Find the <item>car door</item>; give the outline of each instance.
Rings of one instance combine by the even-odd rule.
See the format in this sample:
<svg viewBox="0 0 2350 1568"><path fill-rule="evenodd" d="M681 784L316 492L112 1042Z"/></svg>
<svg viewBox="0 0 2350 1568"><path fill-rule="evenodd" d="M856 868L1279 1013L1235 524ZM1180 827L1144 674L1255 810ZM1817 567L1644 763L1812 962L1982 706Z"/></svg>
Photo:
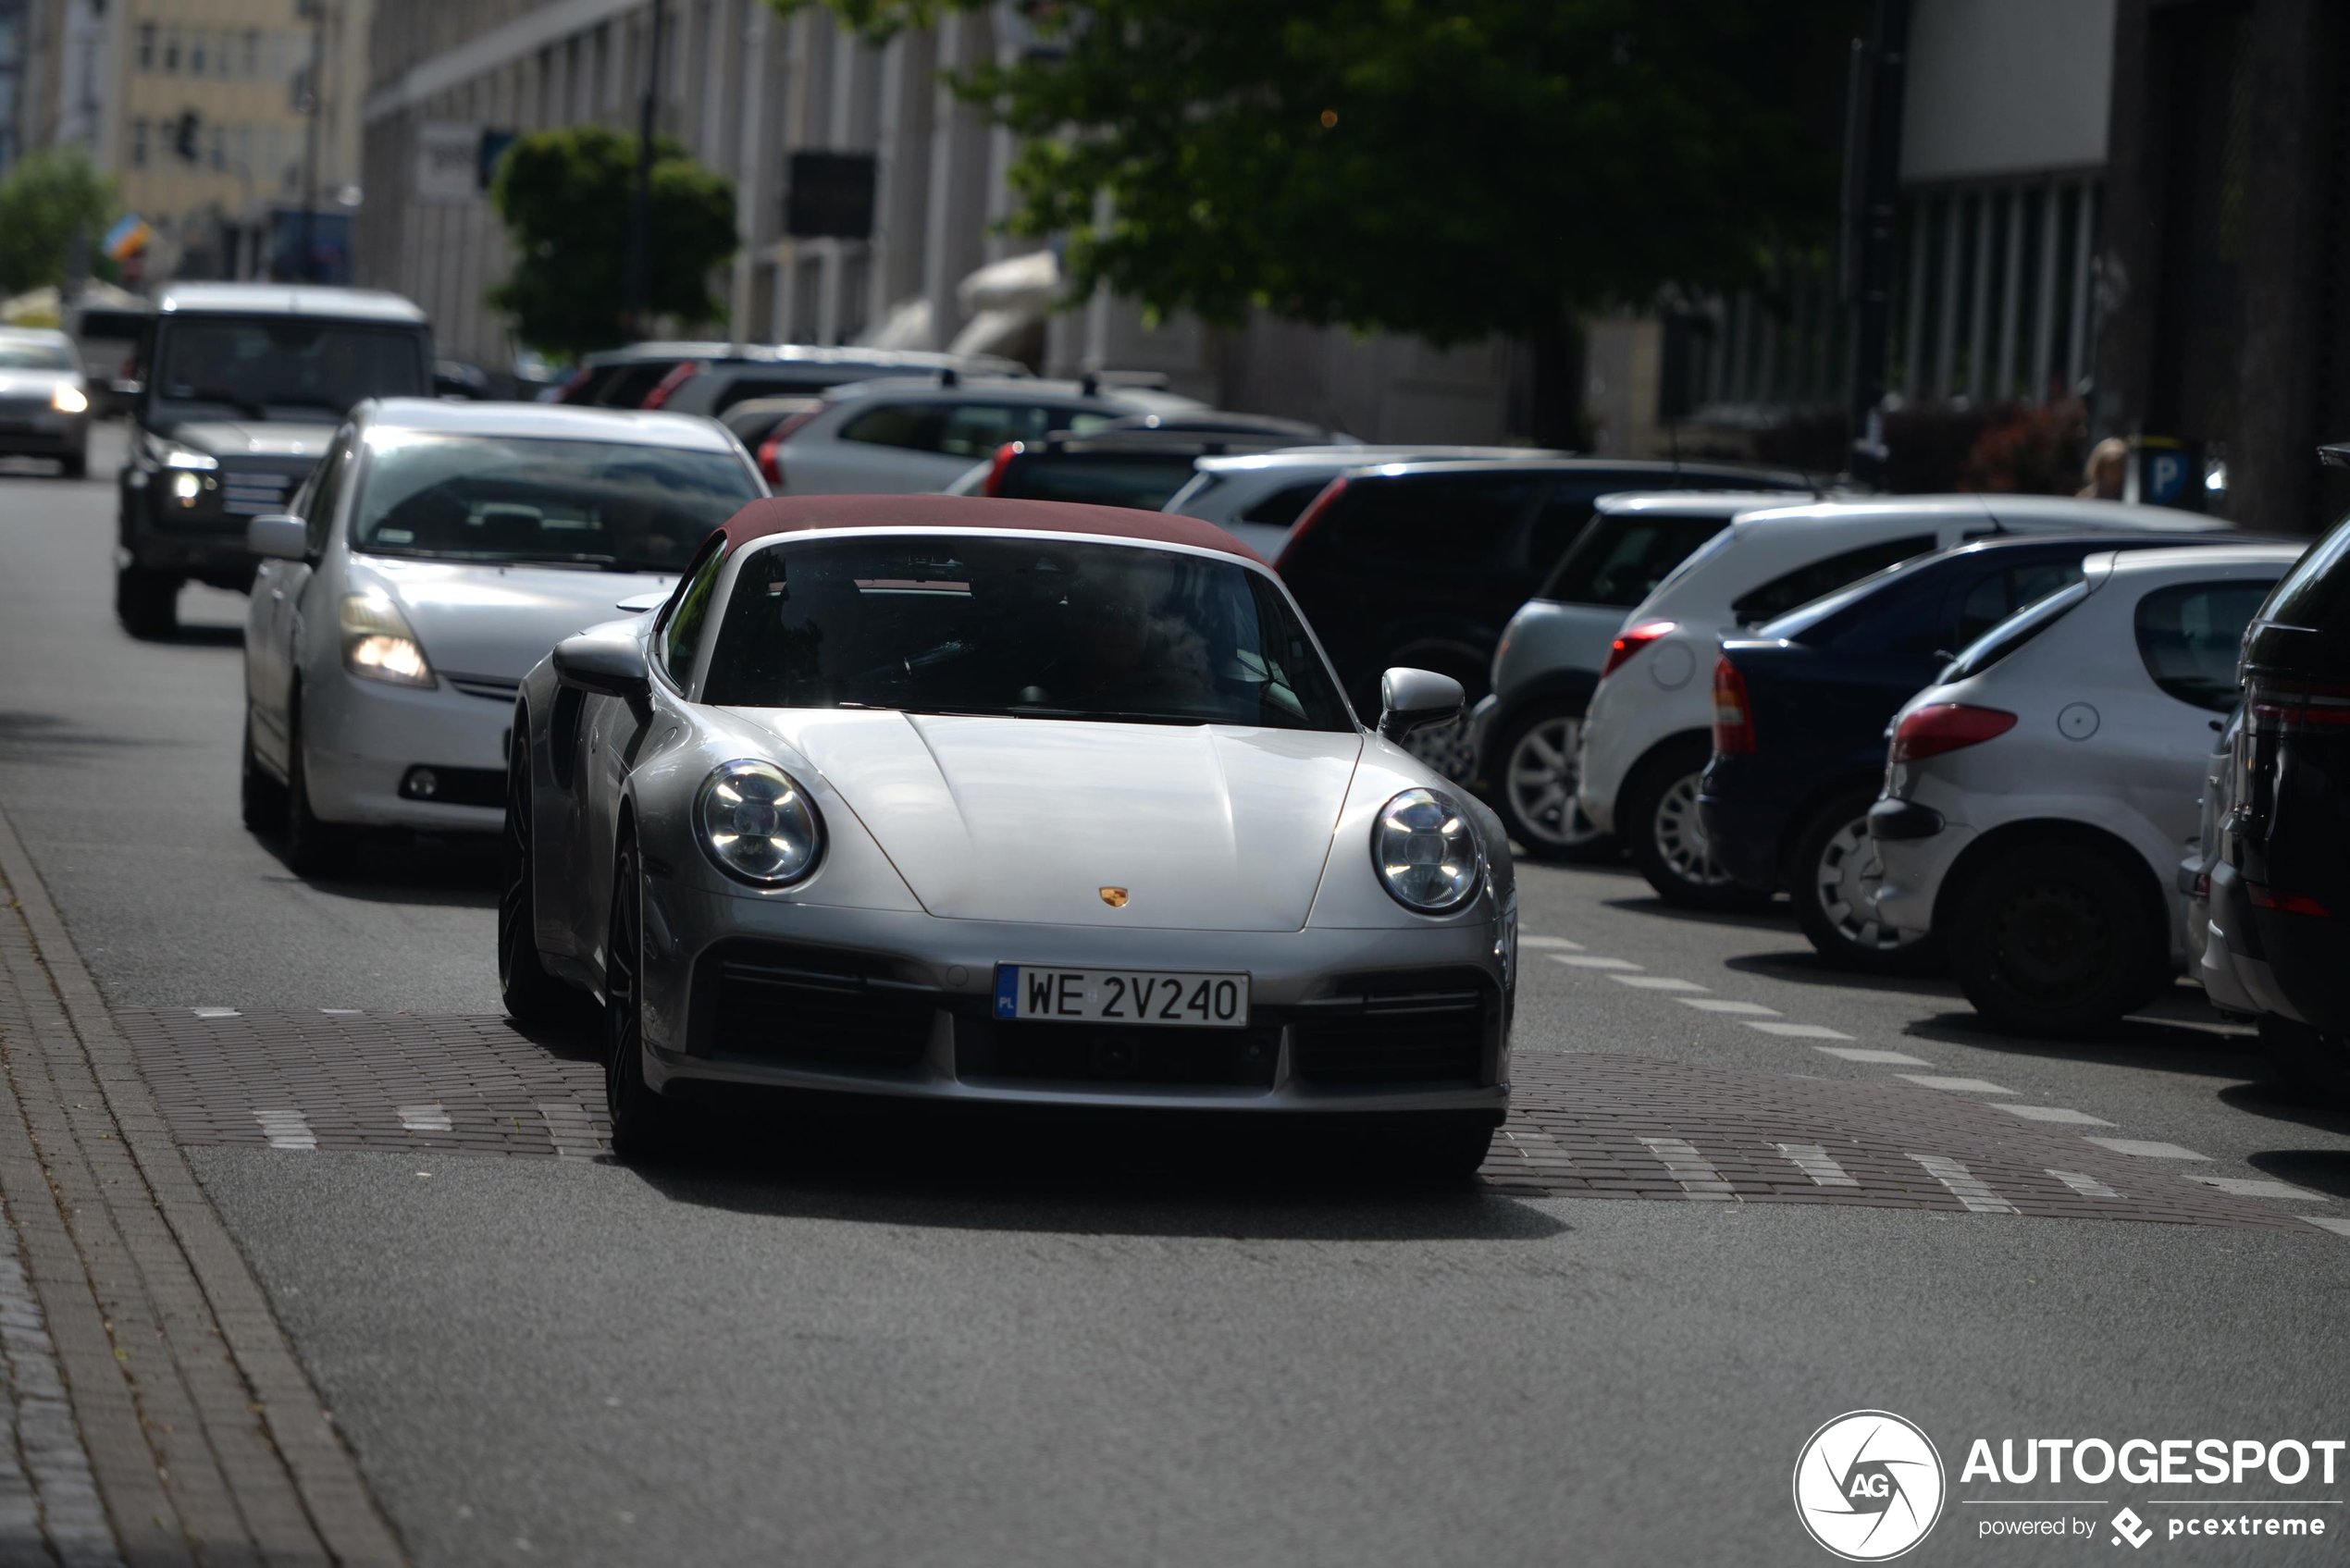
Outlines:
<svg viewBox="0 0 2350 1568"><path fill-rule="evenodd" d="M283 767L292 689L299 667L303 603L330 540L355 458L355 445L349 427L341 430L290 506L305 522L309 553L304 561L272 560L264 562L253 586L249 666L256 742L264 756Z"/></svg>

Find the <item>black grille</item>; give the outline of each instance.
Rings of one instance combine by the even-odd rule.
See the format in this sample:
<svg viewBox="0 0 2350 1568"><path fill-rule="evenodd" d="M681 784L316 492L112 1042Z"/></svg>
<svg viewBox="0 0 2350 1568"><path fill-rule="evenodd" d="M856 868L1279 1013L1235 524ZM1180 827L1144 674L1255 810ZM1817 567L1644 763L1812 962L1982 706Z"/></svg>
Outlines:
<svg viewBox="0 0 2350 1568"><path fill-rule="evenodd" d="M1480 1082L1485 1076L1487 1035L1499 995L1490 979L1478 971L1464 969L1345 978L1333 984L1332 995L1292 1008L1292 1077L1309 1083Z"/></svg>
<svg viewBox="0 0 2350 1568"><path fill-rule="evenodd" d="M965 1019L958 1022L957 1073L962 1079L1154 1086L1271 1086L1279 1056L1280 1027L1229 1029Z"/></svg>
<svg viewBox="0 0 2350 1568"><path fill-rule="evenodd" d="M281 511L285 498L296 481L293 475L245 469L226 469L220 475L222 510L230 516L247 517Z"/></svg>
<svg viewBox="0 0 2350 1568"><path fill-rule="evenodd" d="M869 955L754 943L736 943L717 950L702 961L699 1006L708 1054L835 1068L898 1071L917 1066L926 1050L938 1001L931 988L893 980L886 961Z"/></svg>

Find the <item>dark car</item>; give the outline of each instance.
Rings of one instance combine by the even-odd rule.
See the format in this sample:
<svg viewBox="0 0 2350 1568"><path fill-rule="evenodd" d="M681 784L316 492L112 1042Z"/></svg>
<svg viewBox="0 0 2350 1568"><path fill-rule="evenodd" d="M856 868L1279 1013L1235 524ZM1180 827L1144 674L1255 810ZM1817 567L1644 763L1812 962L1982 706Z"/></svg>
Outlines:
<svg viewBox="0 0 2350 1568"><path fill-rule="evenodd" d="M2220 826L2220 852L2208 865L2211 941L2225 943L2228 960L2258 1010L2262 1043L2289 1077L2322 1078L2338 1090L2350 1080L2350 517L2345 517L2294 567L2263 602L2245 631L2241 666L2245 716L2235 751L2232 809ZM2327 461L2350 467L2350 448L2329 448Z"/></svg>
<svg viewBox="0 0 2350 1568"><path fill-rule="evenodd" d="M1725 640L1715 671L1714 753L1701 780L1699 808L1713 858L1739 883L1761 891L1787 890L1806 936L1824 957L1849 968L1897 972L1929 966L1939 959L1931 937L1881 926L1874 915L1874 862L1865 819L1885 772L1887 724L1899 709L1963 648L2018 609L2083 578L2084 556L2097 551L2242 541L2244 535L2100 535L1988 539L1895 565L1769 622L1749 636Z"/></svg>
<svg viewBox="0 0 2350 1568"><path fill-rule="evenodd" d="M1329 440L1328 433L1308 426L1236 416L1230 429L1215 424L1219 415L1203 414L1180 426L1144 423L1157 416L1117 421L1081 436L1058 431L1039 441L1009 441L1003 446L972 492L991 498L1045 500L1110 505L1158 512L1195 476L1199 458L1252 453Z"/></svg>
<svg viewBox="0 0 2350 1568"><path fill-rule="evenodd" d="M820 394L835 387L860 380L942 373L1025 376L1026 366L993 356L805 345L737 345L696 341L649 341L588 355L571 379L548 401L603 407L659 410L719 417L741 402L754 399Z"/></svg>
<svg viewBox="0 0 2350 1568"><path fill-rule="evenodd" d="M1615 491L1688 488L1813 492L1813 483L1800 474L1726 465L1602 459L1561 459L1531 462L1439 462L1386 464L1333 480L1293 527L1276 564L1333 661L1358 711L1378 712L1379 674L1389 665L1414 665L1453 676L1472 702L1484 695L1500 631L1515 611L1538 590L1591 518L1598 498ZM1468 765L1456 726L1450 736L1432 736L1432 744L1464 753L1430 759L1458 772Z"/></svg>

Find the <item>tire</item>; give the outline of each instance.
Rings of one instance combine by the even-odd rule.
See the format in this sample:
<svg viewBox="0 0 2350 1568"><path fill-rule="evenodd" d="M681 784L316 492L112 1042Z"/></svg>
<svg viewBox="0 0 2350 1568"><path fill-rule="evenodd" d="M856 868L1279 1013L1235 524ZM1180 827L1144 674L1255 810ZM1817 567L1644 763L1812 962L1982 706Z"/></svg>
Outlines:
<svg viewBox="0 0 2350 1568"><path fill-rule="evenodd" d="M285 814L284 785L267 773L258 759L254 741L252 714L249 702L245 717L241 770L241 813L242 824L249 832L265 833L281 824Z"/></svg>
<svg viewBox="0 0 2350 1568"><path fill-rule="evenodd" d="M1577 756L1584 713L1581 703L1540 705L1513 719L1494 745L1494 803L1510 834L1533 859L1589 864L1614 858L1621 852L1615 838L1591 825L1581 811L1575 794L1579 773Z"/></svg>
<svg viewBox="0 0 2350 1568"><path fill-rule="evenodd" d="M1881 876L1866 826L1866 814L1875 793L1856 791L1831 800L1810 819L1799 833L1791 858L1788 888L1800 927L1819 954L1837 967L1868 974L1911 974L1929 971L1942 962L1941 944L1934 933L1901 934L1877 921L1873 911L1874 885Z"/></svg>
<svg viewBox="0 0 2350 1568"><path fill-rule="evenodd" d="M61 455L59 460L62 477L76 480L86 478L88 472L88 451L83 450Z"/></svg>
<svg viewBox="0 0 2350 1568"><path fill-rule="evenodd" d="M2262 1014L2257 1020L2259 1041L2267 1059L2269 1078L2297 1095L2327 1102L2339 1102L2350 1093L2350 1042L2273 1015Z"/></svg>
<svg viewBox="0 0 2350 1568"><path fill-rule="evenodd" d="M1706 741L1694 738L1662 747L1636 769L1618 798L1617 829L1636 866L1661 897L1679 907L1714 910L1752 910L1767 907L1771 895L1738 883L1711 856L1697 809L1698 779L1712 755Z"/></svg>
<svg viewBox="0 0 2350 1568"><path fill-rule="evenodd" d="M642 966L642 878L634 837L624 836L615 852L614 883L606 958L606 1003L605 1078L613 1157L625 1165L657 1161L678 1152L686 1118L674 1104L651 1091L643 1074L641 998L638 982Z"/></svg>
<svg viewBox="0 0 2350 1568"><path fill-rule="evenodd" d="M135 638L153 640L167 637L177 630L176 600L182 580L170 574L135 566L118 569L116 590L116 612L120 625Z"/></svg>
<svg viewBox="0 0 2350 1568"><path fill-rule="evenodd" d="M2046 1038L2078 1038L2106 1032L2151 994L2167 961L2166 933L2126 870L2112 856L2091 846L2043 840L2010 847L1969 879L1942 918L1951 970L1977 1011L2000 1029Z"/></svg>
<svg viewBox="0 0 2350 1568"><path fill-rule="evenodd" d="M306 877L336 874L346 868L351 853L349 831L316 817L308 796L299 694L289 706L287 773L281 825L286 866L297 875Z"/></svg>
<svg viewBox="0 0 2350 1568"><path fill-rule="evenodd" d="M498 912L497 950L501 996L509 1015L519 1022L541 1022L568 1011L573 997L569 987L548 971L536 944L528 741L523 723L517 723L508 767L505 823L501 838L501 890Z"/></svg>

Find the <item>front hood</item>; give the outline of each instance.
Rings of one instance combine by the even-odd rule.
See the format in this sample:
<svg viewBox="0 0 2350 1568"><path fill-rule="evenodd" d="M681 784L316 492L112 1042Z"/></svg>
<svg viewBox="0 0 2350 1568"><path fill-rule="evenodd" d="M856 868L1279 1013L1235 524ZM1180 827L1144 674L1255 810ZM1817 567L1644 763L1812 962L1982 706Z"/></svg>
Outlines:
<svg viewBox="0 0 2350 1568"><path fill-rule="evenodd" d="M60 387L80 388L84 379L79 372L62 369L0 369L0 399L50 399Z"/></svg>
<svg viewBox="0 0 2350 1568"><path fill-rule="evenodd" d="M350 567L352 590L381 589L397 601L434 667L444 673L517 681L548 654L556 642L595 624L614 620L618 601L670 587L674 576L579 570L520 564L509 566L354 555Z"/></svg>
<svg viewBox="0 0 2350 1568"><path fill-rule="evenodd" d="M336 424L321 422L207 421L178 425L166 432L168 440L219 458L315 459L322 456L333 438Z"/></svg>
<svg viewBox="0 0 2350 1568"><path fill-rule="evenodd" d="M934 916L1054 924L1124 925L1195 930L1297 931L1305 924L1363 742L1357 734L805 710L740 710L738 715L773 732L805 755L857 813ZM1125 888L1129 904L1114 909L1101 896L1103 887Z"/></svg>

